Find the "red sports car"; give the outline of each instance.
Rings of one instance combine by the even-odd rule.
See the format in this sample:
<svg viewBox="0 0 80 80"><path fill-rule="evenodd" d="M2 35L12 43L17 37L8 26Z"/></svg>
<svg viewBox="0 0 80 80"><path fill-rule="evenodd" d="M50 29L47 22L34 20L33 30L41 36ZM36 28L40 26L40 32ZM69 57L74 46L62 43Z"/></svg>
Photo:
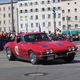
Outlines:
<svg viewBox="0 0 80 80"><path fill-rule="evenodd" d="M30 61L32 64L36 64L40 61L55 61L55 60L60 58L61 59L62 59L67 62L69 62L73 61L74 58L77 50L77 48L72 42L66 41L60 41L62 40L58 41L51 41L46 33L40 32L32 32L30 33L22 33L17 36L16 37L14 41L12 42L8 42L4 47L4 49L6 52L8 60L16 60L14 59L18 58Z"/></svg>

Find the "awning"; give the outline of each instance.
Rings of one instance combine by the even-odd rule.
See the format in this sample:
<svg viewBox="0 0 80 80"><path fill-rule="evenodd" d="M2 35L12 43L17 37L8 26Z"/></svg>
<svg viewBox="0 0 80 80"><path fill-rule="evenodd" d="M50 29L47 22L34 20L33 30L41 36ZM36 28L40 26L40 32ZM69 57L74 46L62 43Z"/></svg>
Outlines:
<svg viewBox="0 0 80 80"><path fill-rule="evenodd" d="M61 33L63 34L70 35L68 34L73 35L77 35L78 34L78 30L68 30L70 31L66 30Z"/></svg>
<svg viewBox="0 0 80 80"><path fill-rule="evenodd" d="M66 30L61 33L64 34L68 35L68 34L71 32Z"/></svg>
<svg viewBox="0 0 80 80"><path fill-rule="evenodd" d="M71 33L69 34L73 35L77 35L78 34L78 30L73 30L69 32Z"/></svg>

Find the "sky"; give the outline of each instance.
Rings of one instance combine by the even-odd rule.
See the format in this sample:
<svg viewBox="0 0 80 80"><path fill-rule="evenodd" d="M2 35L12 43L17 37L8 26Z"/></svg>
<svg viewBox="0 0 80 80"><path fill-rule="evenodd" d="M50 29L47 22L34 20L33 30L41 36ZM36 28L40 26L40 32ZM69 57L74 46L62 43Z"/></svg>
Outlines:
<svg viewBox="0 0 80 80"><path fill-rule="evenodd" d="M0 0L0 3L9 2L11 0Z"/></svg>

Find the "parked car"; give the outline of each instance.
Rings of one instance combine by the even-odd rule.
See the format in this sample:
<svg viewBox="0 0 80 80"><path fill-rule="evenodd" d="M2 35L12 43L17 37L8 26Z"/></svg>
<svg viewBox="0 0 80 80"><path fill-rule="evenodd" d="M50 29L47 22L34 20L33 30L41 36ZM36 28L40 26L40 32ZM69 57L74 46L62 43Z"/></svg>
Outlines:
<svg viewBox="0 0 80 80"><path fill-rule="evenodd" d="M16 37L14 41L10 42L7 43L4 47L4 49L6 52L8 60L15 60L16 58L23 59L29 61L33 64L36 64L40 62L38 61L54 61L59 58L65 60L63 61L69 62L73 61L74 58L76 54L77 49L76 45L73 44L73 43L66 41L61 41L63 40L57 41L51 41L46 33L42 32L33 32L29 33L22 33L17 36Z"/></svg>

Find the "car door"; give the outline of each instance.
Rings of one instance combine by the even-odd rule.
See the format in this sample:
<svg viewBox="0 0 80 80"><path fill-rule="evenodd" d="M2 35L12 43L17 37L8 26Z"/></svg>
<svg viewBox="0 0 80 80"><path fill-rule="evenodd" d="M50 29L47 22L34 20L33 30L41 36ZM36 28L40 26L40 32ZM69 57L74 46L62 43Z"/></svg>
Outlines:
<svg viewBox="0 0 80 80"><path fill-rule="evenodd" d="M23 37L18 37L17 42L17 44L15 46L15 51L18 57L27 58L26 52L25 51L25 47L23 39Z"/></svg>

